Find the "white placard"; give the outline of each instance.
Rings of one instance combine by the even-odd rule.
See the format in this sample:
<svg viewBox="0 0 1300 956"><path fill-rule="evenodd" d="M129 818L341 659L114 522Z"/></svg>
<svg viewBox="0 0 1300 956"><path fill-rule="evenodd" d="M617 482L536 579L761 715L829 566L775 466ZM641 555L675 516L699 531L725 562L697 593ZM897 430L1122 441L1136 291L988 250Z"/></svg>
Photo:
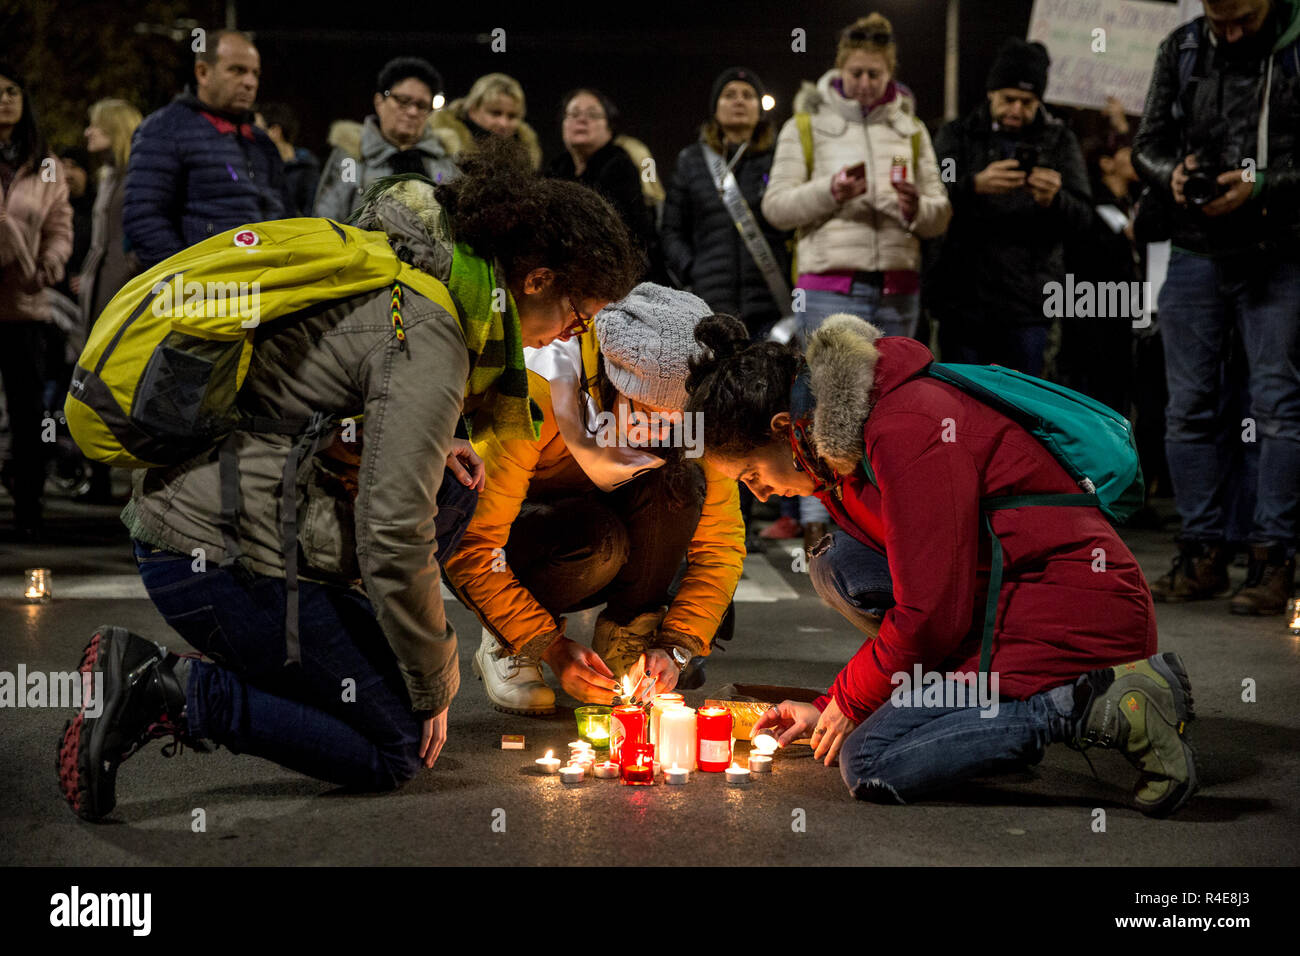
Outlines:
<svg viewBox="0 0 1300 956"><path fill-rule="evenodd" d="M1050 103L1097 109L1103 107L1108 95L1119 99L1127 113L1141 115L1160 42L1186 18L1179 5L1136 0L1035 0L1027 39L1044 43L1052 59L1045 98Z"/></svg>

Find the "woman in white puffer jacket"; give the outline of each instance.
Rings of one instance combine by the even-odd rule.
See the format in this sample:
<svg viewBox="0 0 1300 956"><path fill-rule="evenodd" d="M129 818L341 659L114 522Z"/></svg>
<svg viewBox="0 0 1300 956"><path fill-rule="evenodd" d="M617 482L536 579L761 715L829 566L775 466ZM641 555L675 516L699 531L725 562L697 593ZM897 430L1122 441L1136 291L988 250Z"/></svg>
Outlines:
<svg viewBox="0 0 1300 956"><path fill-rule="evenodd" d="M858 20L840 34L835 66L815 84L805 83L794 101L795 114L781 129L761 207L765 218L777 229L797 229L797 288L794 308L805 340L833 313L851 313L875 325L890 335L913 336L919 316L920 240L943 234L953 213L926 128L916 117L913 96L896 82L897 53L891 25L884 16L874 13ZM827 514L812 498L801 501L800 518L806 546L811 546L825 529Z"/></svg>

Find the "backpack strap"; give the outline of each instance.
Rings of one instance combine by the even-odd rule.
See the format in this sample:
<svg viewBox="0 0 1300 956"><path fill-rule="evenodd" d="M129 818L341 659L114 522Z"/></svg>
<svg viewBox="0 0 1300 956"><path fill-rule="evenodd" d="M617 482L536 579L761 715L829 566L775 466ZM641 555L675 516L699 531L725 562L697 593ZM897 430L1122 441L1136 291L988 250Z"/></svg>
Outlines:
<svg viewBox="0 0 1300 956"><path fill-rule="evenodd" d="M986 601L979 670L982 675L988 673L991 665L992 648L1004 568L1004 554L999 538L993 530L991 516L992 511L1031 506L1067 506L1100 507L1100 500L1095 494L1079 493L1055 493L1000 496L985 498L980 501L983 524L989 536L991 548L989 580Z"/></svg>
<svg viewBox="0 0 1300 956"><path fill-rule="evenodd" d="M801 111L794 114L796 124L802 149L807 178L811 178L814 162L814 145L810 113Z"/></svg>

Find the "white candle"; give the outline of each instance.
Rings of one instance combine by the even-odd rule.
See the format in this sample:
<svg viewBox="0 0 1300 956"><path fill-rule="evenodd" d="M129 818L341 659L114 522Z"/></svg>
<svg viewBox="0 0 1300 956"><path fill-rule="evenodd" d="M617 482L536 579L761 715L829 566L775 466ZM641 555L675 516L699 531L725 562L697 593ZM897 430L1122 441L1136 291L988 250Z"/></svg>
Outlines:
<svg viewBox="0 0 1300 956"><path fill-rule="evenodd" d="M758 773L770 773L772 768L772 757L765 754L751 754L748 759L748 768L751 772Z"/></svg>
<svg viewBox="0 0 1300 956"><path fill-rule="evenodd" d="M749 769L733 764L725 771L726 780L728 784L741 786L749 784L751 777L751 773Z"/></svg>
<svg viewBox="0 0 1300 956"><path fill-rule="evenodd" d="M535 764L540 772L546 774L553 774L557 773L561 765L561 761L553 756L553 751L548 750L544 757L536 759Z"/></svg>
<svg viewBox="0 0 1300 956"><path fill-rule="evenodd" d="M779 744L776 738L769 734L763 733L759 733L751 740L751 748L756 752L760 754L770 755L776 752L779 748Z"/></svg>
<svg viewBox="0 0 1300 956"><path fill-rule="evenodd" d="M677 706L663 710L660 718L659 731L659 741L656 752L663 764L690 770L696 767L696 715L694 709L684 706Z"/></svg>
<svg viewBox="0 0 1300 956"><path fill-rule="evenodd" d="M658 731L662 713L667 709L678 706L684 706L684 700L682 695L677 693L656 694L652 700L649 725L649 743L658 747Z"/></svg>
<svg viewBox="0 0 1300 956"><path fill-rule="evenodd" d="M689 772L687 769L675 765L670 767L665 771L664 775L666 783L672 785L683 785L687 783Z"/></svg>
<svg viewBox="0 0 1300 956"><path fill-rule="evenodd" d="M594 765L594 776L603 779L613 779L619 777L619 769L618 764L607 760Z"/></svg>
<svg viewBox="0 0 1300 956"><path fill-rule="evenodd" d="M584 768L580 765L570 765L559 769L563 784L573 784L582 783L584 776Z"/></svg>
<svg viewBox="0 0 1300 956"><path fill-rule="evenodd" d="M584 753L582 754L574 754L569 761L569 766L579 766L589 771L595 764L595 759L594 754Z"/></svg>

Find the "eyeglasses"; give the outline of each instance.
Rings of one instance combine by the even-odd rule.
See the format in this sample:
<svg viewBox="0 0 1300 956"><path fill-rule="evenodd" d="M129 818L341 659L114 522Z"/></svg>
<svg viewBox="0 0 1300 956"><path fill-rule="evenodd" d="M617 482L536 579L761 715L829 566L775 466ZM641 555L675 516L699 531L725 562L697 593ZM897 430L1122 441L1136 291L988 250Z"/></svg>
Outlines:
<svg viewBox="0 0 1300 956"><path fill-rule="evenodd" d="M572 120L585 119L594 122L605 119L605 114L601 111L593 109L587 110L566 110L564 115L566 119Z"/></svg>
<svg viewBox="0 0 1300 956"><path fill-rule="evenodd" d="M848 40L856 42L869 42L878 45L888 45L893 42L892 33L885 31L874 31L870 32L860 29L851 29L842 34L842 38Z"/></svg>
<svg viewBox="0 0 1300 956"><path fill-rule="evenodd" d="M577 310L566 297L564 301L567 308L575 318L575 321L566 327L561 333L561 337L571 337L582 334L589 330L593 316L585 316Z"/></svg>
<svg viewBox="0 0 1300 956"><path fill-rule="evenodd" d="M21 88L12 85L0 88L0 98L9 97L16 99L21 98L22 94Z"/></svg>
<svg viewBox="0 0 1300 956"><path fill-rule="evenodd" d="M385 90L383 94L385 98L393 100L399 110L406 110L414 108L416 112L423 115L432 112L432 102L420 100L406 95Z"/></svg>

